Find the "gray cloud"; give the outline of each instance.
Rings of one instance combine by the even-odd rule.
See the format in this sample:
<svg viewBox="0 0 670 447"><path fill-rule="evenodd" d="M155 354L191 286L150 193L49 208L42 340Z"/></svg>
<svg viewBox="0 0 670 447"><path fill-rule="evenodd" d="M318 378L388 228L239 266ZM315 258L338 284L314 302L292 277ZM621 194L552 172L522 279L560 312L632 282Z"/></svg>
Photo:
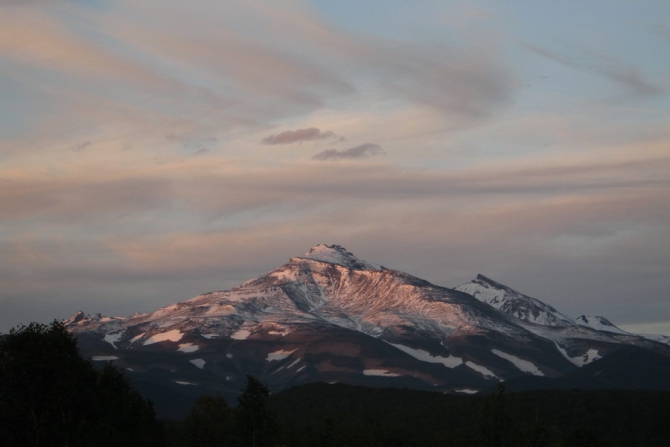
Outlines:
<svg viewBox="0 0 670 447"><path fill-rule="evenodd" d="M569 314L602 313L619 323L632 322L626 300L635 295L651 307L667 288L667 276L659 275L670 258L667 248L669 210L667 203L669 160L659 159L635 162L602 161L589 165L514 168L498 166L449 172L404 169L393 165L302 163L249 170L245 164L224 166L193 158L186 164L134 173L120 172L117 180L100 181L96 172L77 182L66 180L27 184L3 183L0 188L0 216L5 219L4 228L18 228L0 243L0 280L8 290L22 290L24 295L0 294L0 304L9 309L16 298L31 297L33 304L67 290L70 302L48 307L43 316L47 321L67 306L65 317L79 309L124 315L151 310L206 292L231 287L274 268L317 243L340 243L365 259L400 269L442 285L455 286L481 272L548 302ZM655 314L670 319L670 304L665 300ZM5 328L21 321L0 318ZM100 301L91 302L92 289ZM77 232L67 231L75 221ZM27 310L22 316L37 318Z"/></svg>
<svg viewBox="0 0 670 447"><path fill-rule="evenodd" d="M476 45L463 51L441 47L406 45L402 46L385 44L380 47L374 69L380 72L385 87L413 102L427 105L446 114L463 119L467 122L477 122L490 116L511 101L514 83L510 74L496 59L494 52L489 48L481 48ZM487 47L495 46L490 43Z"/></svg>
<svg viewBox="0 0 670 447"><path fill-rule="evenodd" d="M359 146L344 150L329 149L315 155L312 159L317 160L328 160L351 159L365 158L377 155L381 155L383 152L379 145L370 143L366 143Z"/></svg>
<svg viewBox="0 0 670 447"><path fill-rule="evenodd" d="M172 181L164 178L135 178L97 179L92 178L36 180L31 181L17 180L7 180L0 182L0 222L39 218L47 221L91 223L145 212L149 209L166 209L170 204L173 192Z"/></svg>
<svg viewBox="0 0 670 447"><path fill-rule="evenodd" d="M529 44L525 44L526 48L533 52L551 60L576 70L597 75L618 84L635 96L642 97L646 97L658 95L664 92L662 88L646 80L640 72L633 67L616 60L606 55L589 52L584 52L586 57L572 57Z"/></svg>
<svg viewBox="0 0 670 447"><path fill-rule="evenodd" d="M312 128L299 129L291 131L285 131L278 134L274 134L267 137L262 140L262 144L273 145L279 145L290 144L298 142L319 140L333 138L338 138L334 132L328 131L322 132L319 128L310 127Z"/></svg>
<svg viewBox="0 0 670 447"><path fill-rule="evenodd" d="M176 142L184 152L200 155L209 152L218 141L217 137L205 137L190 135L178 135L170 133L165 136L166 140Z"/></svg>
<svg viewBox="0 0 670 447"><path fill-rule="evenodd" d="M75 146L73 150L76 151L80 151L91 145L91 143L90 141L86 141L84 142L79 144Z"/></svg>

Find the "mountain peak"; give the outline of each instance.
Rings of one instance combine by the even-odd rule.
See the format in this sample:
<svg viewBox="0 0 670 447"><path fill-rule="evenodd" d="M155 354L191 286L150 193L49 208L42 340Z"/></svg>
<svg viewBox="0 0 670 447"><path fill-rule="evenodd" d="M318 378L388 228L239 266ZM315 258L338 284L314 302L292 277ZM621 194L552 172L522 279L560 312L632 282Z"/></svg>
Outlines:
<svg viewBox="0 0 670 447"><path fill-rule="evenodd" d="M299 257L301 259L307 259L334 264L357 270L380 270L384 267L375 264L369 263L360 259L340 245L332 245L320 244L311 248L310 251Z"/></svg>
<svg viewBox="0 0 670 447"><path fill-rule="evenodd" d="M525 321L537 324L552 326L569 326L575 323L571 318L562 314L551 306L541 301L521 293L503 284L497 282L479 273L476 278L470 282L457 287L455 289L469 294L483 302L505 313Z"/></svg>
<svg viewBox="0 0 670 447"><path fill-rule="evenodd" d="M616 326L607 319L601 316L597 316L581 315L575 319L578 325L589 327L597 330L618 333L623 334L627 334L627 332L622 330Z"/></svg>
<svg viewBox="0 0 670 447"><path fill-rule="evenodd" d="M496 288L502 289L511 290L509 287L503 284L489 278L484 275L478 273L474 281L476 281L486 283Z"/></svg>

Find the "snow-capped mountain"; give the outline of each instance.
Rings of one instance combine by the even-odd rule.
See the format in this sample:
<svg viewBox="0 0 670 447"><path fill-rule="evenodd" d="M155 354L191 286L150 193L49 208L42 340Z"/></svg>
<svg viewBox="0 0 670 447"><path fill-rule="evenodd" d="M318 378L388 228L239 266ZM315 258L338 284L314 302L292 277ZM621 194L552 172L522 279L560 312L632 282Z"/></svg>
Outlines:
<svg viewBox="0 0 670 447"><path fill-rule="evenodd" d="M554 341L557 349L571 362L580 367L599 359L608 352L597 349L596 345L601 342L638 346L646 346L640 343L642 338L664 343L665 336L652 336L632 334L620 329L604 317L582 315L576 318L572 318L558 311L551 306L535 298L528 296L480 274L473 280L454 289L465 292L506 314L515 318L520 325L539 336Z"/></svg>
<svg viewBox="0 0 670 447"><path fill-rule="evenodd" d="M604 317L600 316L593 316L581 315L575 319L576 323L591 328L602 331L605 331L622 334L628 334L628 332L624 331L616 326Z"/></svg>
<svg viewBox="0 0 670 447"><path fill-rule="evenodd" d="M340 246L319 245L272 271L230 290L207 293L149 314L136 314L128 318L76 315L66 321L67 328L78 336L80 349L95 361L111 361L125 370L141 392L153 399L160 414L173 416L185 411L179 400L191 401L201 394L235 395L244 383L246 373L265 381L274 392L299 384L318 381L437 390L444 392L472 393L492 387L497 381L528 376L560 377L625 345L634 345L670 355L670 347L631 334L607 332L580 325L549 306L481 276L463 291L437 286L416 277L361 260ZM484 303L472 296L487 297Z"/></svg>
<svg viewBox="0 0 670 447"><path fill-rule="evenodd" d="M457 287L454 289L467 293L501 311L516 318L533 323L550 326L568 326L576 323L573 319L559 312L551 306L536 299L523 294L490 279L478 273L476 278L470 282Z"/></svg>
<svg viewBox="0 0 670 447"><path fill-rule="evenodd" d="M561 313L551 306L535 298L526 295L482 275L478 274L476 278L470 282L454 288L469 294L478 299L507 314L524 321L546 326L571 326L578 325L601 331L630 335L629 333L617 327L606 318L602 316L594 316L582 315L574 319Z"/></svg>

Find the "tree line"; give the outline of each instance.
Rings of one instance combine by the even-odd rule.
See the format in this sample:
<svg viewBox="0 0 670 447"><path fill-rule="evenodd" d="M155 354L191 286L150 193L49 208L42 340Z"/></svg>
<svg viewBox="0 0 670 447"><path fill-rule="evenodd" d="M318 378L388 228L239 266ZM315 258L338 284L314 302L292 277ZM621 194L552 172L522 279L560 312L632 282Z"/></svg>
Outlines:
<svg viewBox="0 0 670 447"><path fill-rule="evenodd" d="M34 323L16 328L0 338L0 446L59 446L76 447L80 446L255 447L285 446L302 447L359 446L363 447L412 446L558 447L563 446L670 446L670 392L616 391L538 391L507 394L502 386L488 396L459 396L404 389L382 389L339 384L309 384L271 395L266 385L250 375L234 409L222 396L201 396L191 407L185 419L180 421L157 421L152 405L134 390L125 375L109 363L99 370L79 354L75 338L58 322L47 325Z"/></svg>

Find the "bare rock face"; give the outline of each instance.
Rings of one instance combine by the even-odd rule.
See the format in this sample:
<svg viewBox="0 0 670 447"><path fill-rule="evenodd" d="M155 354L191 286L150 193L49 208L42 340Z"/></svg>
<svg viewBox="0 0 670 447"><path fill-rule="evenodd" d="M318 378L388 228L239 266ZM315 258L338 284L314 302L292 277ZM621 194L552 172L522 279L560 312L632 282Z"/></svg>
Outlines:
<svg viewBox="0 0 670 447"><path fill-rule="evenodd" d="M211 292L155 311L126 318L83 315L80 311L64 323L77 336L81 350L95 362L110 361L124 369L139 391L154 401L160 417L181 417L200 394L221 394L233 401L249 374L268 384L272 393L308 382L341 382L360 385L401 387L457 393L472 393L493 387L498 381L530 376L558 378L629 344L670 355L669 346L631 334L594 328L564 315L550 306L482 276L455 290L437 286L413 276L361 260L339 245L318 245L302 256L291 258L287 264L227 291Z"/></svg>

